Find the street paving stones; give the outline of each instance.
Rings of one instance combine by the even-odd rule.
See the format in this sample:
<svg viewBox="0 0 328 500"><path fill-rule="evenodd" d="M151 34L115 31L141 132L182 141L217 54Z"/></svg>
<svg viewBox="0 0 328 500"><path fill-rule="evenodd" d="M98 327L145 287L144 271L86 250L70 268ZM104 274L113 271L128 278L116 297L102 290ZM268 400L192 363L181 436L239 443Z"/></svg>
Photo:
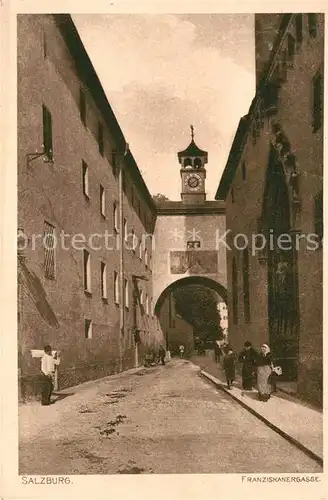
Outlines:
<svg viewBox="0 0 328 500"><path fill-rule="evenodd" d="M174 359L166 365L139 370L134 370L69 389L70 396L59 400L49 407L43 407L37 402L21 405L19 409L20 439L19 474L126 474L199 473L272 473L322 472L321 466L248 412L222 391L218 390L199 376L199 368L192 363Z"/></svg>

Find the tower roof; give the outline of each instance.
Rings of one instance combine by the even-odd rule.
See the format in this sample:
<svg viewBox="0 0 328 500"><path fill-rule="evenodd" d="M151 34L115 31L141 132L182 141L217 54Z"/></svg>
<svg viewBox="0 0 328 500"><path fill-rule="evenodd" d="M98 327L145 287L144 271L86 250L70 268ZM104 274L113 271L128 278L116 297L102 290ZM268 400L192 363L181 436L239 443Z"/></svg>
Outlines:
<svg viewBox="0 0 328 500"><path fill-rule="evenodd" d="M178 157L180 164L183 157L200 157L204 158L204 163L207 163L208 159L208 154L206 151L202 150L198 147L194 141L194 128L191 124L191 141L189 145L185 150L178 152Z"/></svg>

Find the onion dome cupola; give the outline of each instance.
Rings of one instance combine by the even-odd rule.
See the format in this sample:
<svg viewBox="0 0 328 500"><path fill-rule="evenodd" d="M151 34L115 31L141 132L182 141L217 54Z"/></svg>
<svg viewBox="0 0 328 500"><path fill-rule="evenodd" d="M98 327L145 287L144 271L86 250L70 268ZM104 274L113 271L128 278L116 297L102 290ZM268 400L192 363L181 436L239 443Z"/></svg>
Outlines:
<svg viewBox="0 0 328 500"><path fill-rule="evenodd" d="M191 124L191 141L188 147L183 151L178 152L178 157L181 168L198 169L204 168L206 163L208 162L208 153L200 149L196 144L194 140L194 128Z"/></svg>

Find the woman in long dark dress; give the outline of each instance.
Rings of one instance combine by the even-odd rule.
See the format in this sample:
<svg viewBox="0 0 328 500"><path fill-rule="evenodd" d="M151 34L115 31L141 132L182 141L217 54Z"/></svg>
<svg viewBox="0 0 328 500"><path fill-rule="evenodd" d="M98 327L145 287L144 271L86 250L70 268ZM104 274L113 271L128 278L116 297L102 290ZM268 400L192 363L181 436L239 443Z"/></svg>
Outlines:
<svg viewBox="0 0 328 500"><path fill-rule="evenodd" d="M243 390L252 390L253 386L254 373L256 370L256 362L257 354L255 350L253 349L252 344L247 340L244 344L244 348L239 355L238 360L240 362L243 364L242 369L242 386Z"/></svg>
<svg viewBox="0 0 328 500"><path fill-rule="evenodd" d="M227 385L228 389L230 389L235 379L235 356L232 348L230 346L227 350L227 352L224 356L223 361L223 365L226 377Z"/></svg>
<svg viewBox="0 0 328 500"><path fill-rule="evenodd" d="M261 351L257 358L257 379L258 393L260 401L268 401L273 391L273 388L270 382L269 378L272 372L272 365L273 367L271 352L269 347L266 343L261 346Z"/></svg>

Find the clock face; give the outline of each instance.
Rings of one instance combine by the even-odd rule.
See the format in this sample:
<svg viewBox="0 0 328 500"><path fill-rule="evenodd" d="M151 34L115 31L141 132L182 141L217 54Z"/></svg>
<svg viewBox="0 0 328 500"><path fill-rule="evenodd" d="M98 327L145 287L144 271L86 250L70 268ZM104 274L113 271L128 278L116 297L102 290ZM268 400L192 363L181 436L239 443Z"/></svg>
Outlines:
<svg viewBox="0 0 328 500"><path fill-rule="evenodd" d="M186 176L185 181L185 185L192 191L197 191L201 189L202 180L200 176L197 174L190 174Z"/></svg>

